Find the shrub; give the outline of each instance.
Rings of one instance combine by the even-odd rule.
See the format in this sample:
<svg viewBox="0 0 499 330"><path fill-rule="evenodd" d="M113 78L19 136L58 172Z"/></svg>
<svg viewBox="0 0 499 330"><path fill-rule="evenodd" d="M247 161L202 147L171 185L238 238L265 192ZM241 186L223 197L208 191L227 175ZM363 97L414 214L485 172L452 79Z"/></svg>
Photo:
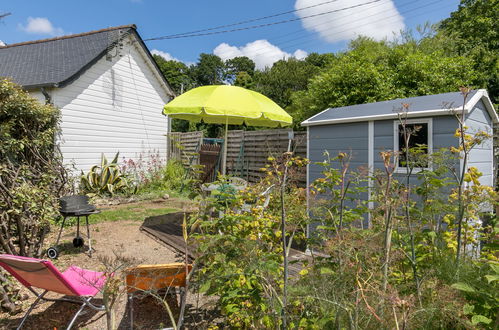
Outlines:
<svg viewBox="0 0 499 330"><path fill-rule="evenodd" d="M6 79L0 79L0 232L0 250L10 254L34 257L41 256L44 239L51 220L58 215L58 197L65 191L66 176L58 150L54 143L58 128L59 116L59 110L50 105L42 105L18 86ZM13 305L3 302L2 307L12 310ZM8 302L9 298L4 294L1 298Z"/></svg>
<svg viewBox="0 0 499 330"><path fill-rule="evenodd" d="M276 328L279 323L279 316L282 309L279 296L281 292L282 278L282 248L280 241L279 220L267 213L262 214L260 209L256 208L249 212L236 212L232 210L218 198L214 198L206 209L214 208L224 215L213 219L205 214L196 215L192 220L199 233L192 235L198 246L197 250L199 255L197 262L204 265L197 276L199 291L208 295L217 297L218 305L223 315L227 316L227 323L236 328ZM244 201L238 196L238 202Z"/></svg>
<svg viewBox="0 0 499 330"><path fill-rule="evenodd" d="M181 192L179 190L192 191L196 185L195 175L196 171L193 167L189 172L180 161L172 159L168 161L165 165L159 161L159 156L146 163L140 157L138 161L129 160L125 161L124 170L129 176L135 178L138 187L138 193L163 192Z"/></svg>

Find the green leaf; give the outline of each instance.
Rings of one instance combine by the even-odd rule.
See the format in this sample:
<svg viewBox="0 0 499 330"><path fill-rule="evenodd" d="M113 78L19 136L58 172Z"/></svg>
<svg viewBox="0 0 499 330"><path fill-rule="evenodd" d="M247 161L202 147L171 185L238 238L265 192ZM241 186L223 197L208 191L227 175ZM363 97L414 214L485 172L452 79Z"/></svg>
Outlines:
<svg viewBox="0 0 499 330"><path fill-rule="evenodd" d="M492 321L493 320L486 317L487 316L479 315L474 315L471 320L473 325L476 325L480 323L490 324Z"/></svg>
<svg viewBox="0 0 499 330"><path fill-rule="evenodd" d="M328 274L332 274L334 273L333 270L332 270L329 268L324 267L320 269L320 273L323 275Z"/></svg>
<svg viewBox="0 0 499 330"><path fill-rule="evenodd" d="M118 160L119 154L119 153L118 151L111 163L114 164L116 164Z"/></svg>
<svg viewBox="0 0 499 330"><path fill-rule="evenodd" d="M472 313L474 309L474 306L469 304L465 304L463 308L463 311L465 315L468 315Z"/></svg>
<svg viewBox="0 0 499 330"><path fill-rule="evenodd" d="M486 280L487 278L488 283L495 282L495 281L499 281L499 275L485 275Z"/></svg>
<svg viewBox="0 0 499 330"><path fill-rule="evenodd" d="M499 264L493 263L491 263L489 264L493 271L497 274L499 274Z"/></svg>
<svg viewBox="0 0 499 330"><path fill-rule="evenodd" d="M458 283L453 284L450 286L458 290L470 293L475 293L476 291L474 288L467 284L462 282L458 282Z"/></svg>
<svg viewBox="0 0 499 330"><path fill-rule="evenodd" d="M200 286L200 289L199 289L201 293L206 293L209 289L211 285L210 281L208 281L204 283Z"/></svg>
<svg viewBox="0 0 499 330"><path fill-rule="evenodd" d="M108 162L106 157L105 156L103 152L101 155L101 165L103 168L106 164L107 165Z"/></svg>

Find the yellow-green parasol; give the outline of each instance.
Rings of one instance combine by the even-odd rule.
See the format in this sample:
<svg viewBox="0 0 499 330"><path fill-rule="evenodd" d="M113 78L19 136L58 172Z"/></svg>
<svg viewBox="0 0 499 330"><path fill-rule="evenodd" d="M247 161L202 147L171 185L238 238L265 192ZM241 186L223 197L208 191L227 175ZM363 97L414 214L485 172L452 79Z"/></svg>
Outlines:
<svg viewBox="0 0 499 330"><path fill-rule="evenodd" d="M240 125L244 123L250 126L281 127L292 125L292 117L274 102L262 94L236 86L222 85L211 85L209 86L204 86L193 89L181 95L164 106L163 114L171 118L182 119L195 122L201 122L226 125L222 166L222 174L225 174L227 148L227 129L229 124L234 125Z"/></svg>

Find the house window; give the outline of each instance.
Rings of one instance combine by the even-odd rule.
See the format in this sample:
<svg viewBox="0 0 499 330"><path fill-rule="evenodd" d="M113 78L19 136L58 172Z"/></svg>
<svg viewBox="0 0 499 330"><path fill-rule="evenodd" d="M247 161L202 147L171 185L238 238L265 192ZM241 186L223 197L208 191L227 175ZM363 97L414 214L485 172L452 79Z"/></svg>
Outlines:
<svg viewBox="0 0 499 330"><path fill-rule="evenodd" d="M423 168L429 168L428 159L426 156L430 153L431 155L432 145L432 119L424 119L422 120L406 120L406 134L409 134L408 148L413 150L409 156L409 162L412 163L415 170L420 170ZM407 165L406 157L404 129L399 120L394 122L394 150L399 152L397 168L402 172L404 172Z"/></svg>

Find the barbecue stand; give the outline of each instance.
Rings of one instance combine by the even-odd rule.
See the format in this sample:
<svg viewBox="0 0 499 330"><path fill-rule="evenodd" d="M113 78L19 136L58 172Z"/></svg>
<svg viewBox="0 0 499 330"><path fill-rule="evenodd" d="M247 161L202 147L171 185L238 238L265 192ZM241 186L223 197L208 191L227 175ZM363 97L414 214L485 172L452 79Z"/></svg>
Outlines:
<svg viewBox="0 0 499 330"><path fill-rule="evenodd" d="M47 256L52 259L59 257L59 251L57 247L59 243L66 219L70 217L77 217L77 231L76 236L73 240L73 247L81 247L84 245L84 241L82 237L80 237L80 217L85 217L87 232L88 245L89 247L88 252L91 257L92 252L89 223L88 220L89 215L100 213L100 211L96 209L94 205L89 204L89 197L82 195L76 195L72 196L65 196L60 199L60 212L63 218L57 240L55 246L50 247L47 251Z"/></svg>

